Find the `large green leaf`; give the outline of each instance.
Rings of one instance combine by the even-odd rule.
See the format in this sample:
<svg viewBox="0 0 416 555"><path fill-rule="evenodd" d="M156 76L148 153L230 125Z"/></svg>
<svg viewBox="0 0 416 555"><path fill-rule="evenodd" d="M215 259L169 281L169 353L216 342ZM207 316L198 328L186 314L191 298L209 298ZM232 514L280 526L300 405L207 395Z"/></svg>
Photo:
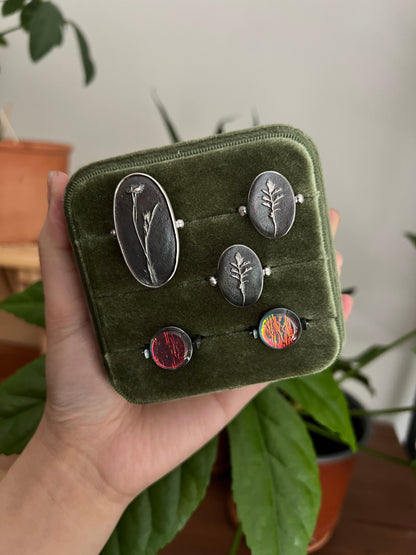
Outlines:
<svg viewBox="0 0 416 555"><path fill-rule="evenodd" d="M125 511L112 535L103 550L101 555L154 555L165 545L173 539L176 534L185 524L204 496L208 485L217 450L217 437L190 458L146 490L133 501Z"/></svg>
<svg viewBox="0 0 416 555"><path fill-rule="evenodd" d="M61 44L62 40L62 29L65 22L60 11L55 5L50 2L42 2L37 8L33 14L30 25L30 33L29 48L31 57L33 61L38 61L54 47Z"/></svg>
<svg viewBox="0 0 416 555"><path fill-rule="evenodd" d="M45 365L45 357L42 356L19 370L13 375L0 384L0 453L8 455L21 452L35 432L43 413L46 396Z"/></svg>
<svg viewBox="0 0 416 555"><path fill-rule="evenodd" d="M244 408L228 427L231 451L233 493L242 527L248 545L254 555L305 555L309 541L313 533L320 504L320 487L316 457L311 440L304 423L295 410L274 387L269 387Z"/></svg>
<svg viewBox="0 0 416 555"><path fill-rule="evenodd" d="M25 0L7 0L3 3L2 10L2 15L5 16L12 14L18 11L23 7L24 1Z"/></svg>
<svg viewBox="0 0 416 555"><path fill-rule="evenodd" d="M19 318L23 319L29 323L44 327L45 327L44 304L44 298L42 282L37 282L22 292L14 294L0 302L0 310L4 310L15 315Z"/></svg>
<svg viewBox="0 0 416 555"><path fill-rule="evenodd" d="M302 408L318 422L325 427L339 435L341 440L348 444L354 451L356 448L356 441L345 397L329 369L319 373L301 377L279 381L277 386L295 401L300 404Z"/></svg>
<svg viewBox="0 0 416 555"><path fill-rule="evenodd" d="M95 74L95 70L93 62L90 55L88 44L83 34L78 26L74 22L69 22L73 27L75 31L78 42L79 47L84 70L85 78L85 84L88 85L93 78Z"/></svg>

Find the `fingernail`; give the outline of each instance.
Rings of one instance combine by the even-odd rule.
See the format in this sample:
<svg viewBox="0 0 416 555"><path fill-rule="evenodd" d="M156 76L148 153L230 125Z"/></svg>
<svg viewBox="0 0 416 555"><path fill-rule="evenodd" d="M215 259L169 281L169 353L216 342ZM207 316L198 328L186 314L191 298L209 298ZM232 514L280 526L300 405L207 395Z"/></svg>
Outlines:
<svg viewBox="0 0 416 555"><path fill-rule="evenodd" d="M47 178L47 194L48 208L50 205L52 194L52 186L53 180L56 175L58 172L53 170L51 171L49 171Z"/></svg>

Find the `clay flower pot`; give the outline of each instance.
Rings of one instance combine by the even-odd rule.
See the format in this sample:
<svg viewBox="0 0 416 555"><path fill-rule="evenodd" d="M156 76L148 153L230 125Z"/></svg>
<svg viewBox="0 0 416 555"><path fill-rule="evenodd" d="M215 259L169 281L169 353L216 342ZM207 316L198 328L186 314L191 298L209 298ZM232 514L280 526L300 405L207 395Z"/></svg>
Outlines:
<svg viewBox="0 0 416 555"><path fill-rule="evenodd" d="M27 243L36 242L45 218L47 207L47 196L46 185L47 175L50 170L68 171L69 157L72 148L68 145L37 142L0 140L0 243Z"/></svg>
<svg viewBox="0 0 416 555"><path fill-rule="evenodd" d="M311 433L317 455L322 494L321 505L314 533L308 549L308 554L316 551L325 545L330 539L340 516L343 503L351 477L357 455L344 445L318 435ZM365 444L368 440L370 433L370 421L369 416L352 418L353 425L358 444ZM351 395L345 393L350 408L357 409L364 409Z"/></svg>

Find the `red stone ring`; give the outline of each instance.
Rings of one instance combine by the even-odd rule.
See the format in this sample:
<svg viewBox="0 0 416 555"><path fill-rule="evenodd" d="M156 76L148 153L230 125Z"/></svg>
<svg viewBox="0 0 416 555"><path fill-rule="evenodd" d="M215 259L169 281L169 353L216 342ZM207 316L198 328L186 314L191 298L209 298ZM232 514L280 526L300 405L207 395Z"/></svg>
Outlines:
<svg viewBox="0 0 416 555"><path fill-rule="evenodd" d="M161 329L155 333L150 342L149 347L144 350L144 356L153 360L158 367L168 370L176 370L186 365L190 360L192 356L194 347L199 348L201 340L197 338L192 341L188 334L179 327L169 326Z"/></svg>
<svg viewBox="0 0 416 555"><path fill-rule="evenodd" d="M278 350L286 348L295 344L301 336L303 330L307 329L307 320L299 318L297 314L290 310L285 308L273 308L264 314L261 319L257 328L252 329L252 334L255 338L259 338L267 347Z"/></svg>

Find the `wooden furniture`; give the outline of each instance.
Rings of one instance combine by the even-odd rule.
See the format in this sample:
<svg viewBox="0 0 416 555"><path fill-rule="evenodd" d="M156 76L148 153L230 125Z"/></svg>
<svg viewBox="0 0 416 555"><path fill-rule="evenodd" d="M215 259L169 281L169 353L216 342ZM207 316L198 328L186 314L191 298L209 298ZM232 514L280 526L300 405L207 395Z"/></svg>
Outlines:
<svg viewBox="0 0 416 555"><path fill-rule="evenodd" d="M9 289L7 294L19 292L40 279L40 267L38 249L37 243L29 243L31 244L0 245L0 267L6 283Z"/></svg>
<svg viewBox="0 0 416 555"><path fill-rule="evenodd" d="M416 551L416 475L409 469L359 452L352 480L344 505L341 519L329 543L316 553L322 555L414 555ZM169 545L160 551L160 555L228 555L234 537L235 529L228 516L227 504L230 488L230 476L226 473L212 479L207 495L186 526ZM406 458L404 450L400 445L391 426L386 424L375 424L369 446L394 456ZM250 552L242 542L237 555L248 555Z"/></svg>

